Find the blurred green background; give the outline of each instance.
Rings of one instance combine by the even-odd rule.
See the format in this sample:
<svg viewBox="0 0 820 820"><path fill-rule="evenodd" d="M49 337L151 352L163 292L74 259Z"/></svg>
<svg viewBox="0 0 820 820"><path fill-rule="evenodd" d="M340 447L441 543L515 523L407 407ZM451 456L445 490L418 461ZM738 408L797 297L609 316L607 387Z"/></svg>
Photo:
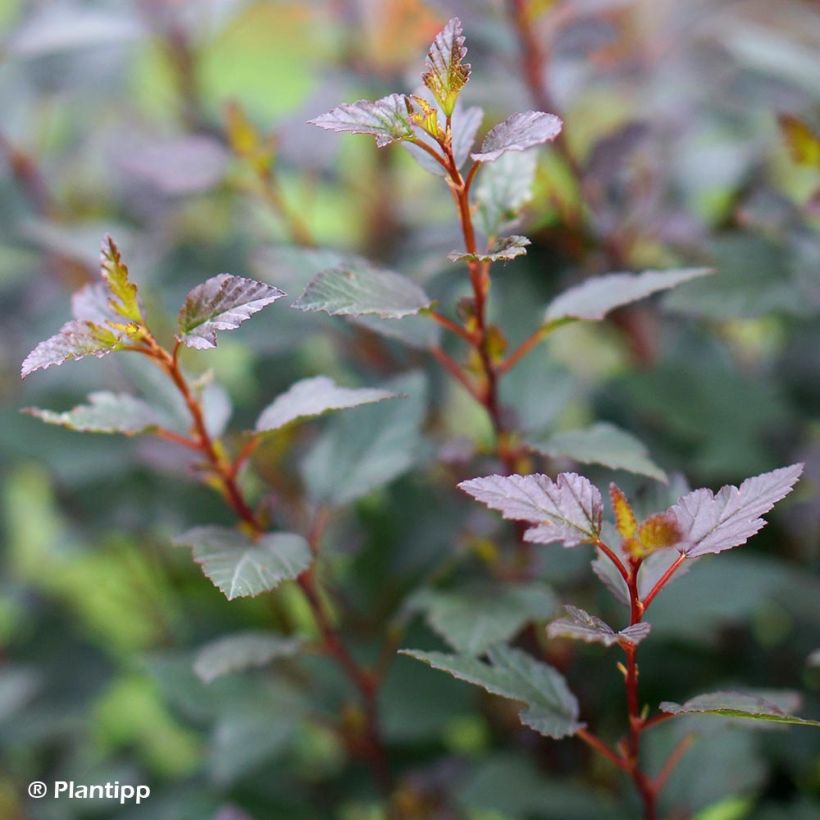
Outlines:
<svg viewBox="0 0 820 820"><path fill-rule="evenodd" d="M199 648L219 635L304 621L296 593L228 603L170 538L192 525L232 520L218 497L196 484L184 455L156 441L85 435L45 425L18 411L29 405L65 410L96 389L133 389L159 396L152 373L124 356L80 362L19 381L23 356L69 317L69 294L95 275L100 237L110 231L120 244L158 331L169 337L173 313L190 287L223 270L272 282L294 297L329 257L301 245L362 254L416 278L445 306L467 293L465 272L445 260L460 239L446 188L401 149L378 151L369 139L325 134L304 122L340 102L413 89L428 43L448 17L458 13L467 32L473 75L464 97L488 110L484 129L510 113L536 106L522 74L513 3L446 0L117 0L0 0L0 157L0 496L3 518L0 593L0 818L21 818L369 818L386 816L360 765L351 761L325 718L338 716L346 697L337 673L322 657L204 684L190 668ZM812 1L624 0L533 2L525 9L544 58L545 80L582 173L580 182L553 149L540 153L536 189L521 230L534 240L527 256L496 271L493 315L514 343L527 336L550 297L581 277L613 271L709 264L720 274L600 324L567 328L531 356L508 381L504 399L527 430L556 432L603 419L635 433L672 478L670 487L596 466L580 468L601 486L614 477L649 509L660 509L686 483L713 488L796 460L806 461L806 478L751 546L699 564L655 604L653 640L642 647L643 697L651 703L738 684L803 689L806 715L820 715L820 670L806 661L820 643L820 241L820 161L781 121L786 114L816 133L820 115L820 18ZM509 545L509 531L481 517L452 489L459 478L489 472L487 420L421 351L331 319L275 307L185 363L195 373L211 369L232 403L231 430L247 429L265 404L298 378L325 372L344 383L378 384L405 370L424 374L428 415L412 471L335 516L327 551L334 584L351 603L353 639L367 655L382 624L400 615L408 624L401 646L435 646L435 629L405 607L408 597L446 567L481 574L481 539ZM489 819L632 817L637 810L619 776L573 741L557 744L524 731L507 708L405 658L394 664L381 704L406 816ZM820 740L812 730L753 733L710 723L667 787L666 806L701 820L820 817ZM622 729L621 680L600 651L582 646L565 672L600 734ZM153 797L143 807L28 799L24 786L33 779L149 783ZM261 448L253 490L287 499L296 491L298 465L330 419ZM538 560L557 597L619 617L588 569L589 553L558 551ZM260 134L275 134L275 187L264 185L228 139L228 103L238 105ZM659 747L672 743L672 727L652 737Z"/></svg>

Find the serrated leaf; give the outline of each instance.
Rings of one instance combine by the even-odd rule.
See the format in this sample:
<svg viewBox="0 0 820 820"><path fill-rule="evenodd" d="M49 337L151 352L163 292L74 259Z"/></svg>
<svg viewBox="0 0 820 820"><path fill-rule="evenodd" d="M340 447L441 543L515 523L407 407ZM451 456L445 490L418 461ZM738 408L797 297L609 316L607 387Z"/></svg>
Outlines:
<svg viewBox="0 0 820 820"><path fill-rule="evenodd" d="M368 265L349 265L337 267L321 272L311 280L301 297L293 304L293 308L305 311L322 311L332 315L357 316L372 315L387 319L395 319L413 315L430 305L432 301L418 285L408 278L392 271L374 268Z"/></svg>
<svg viewBox="0 0 820 820"><path fill-rule="evenodd" d="M621 470L647 476L663 482L667 481L666 473L650 460L646 446L638 439L631 434L609 423L601 422L592 425L588 428L556 433L543 442L530 442L529 447L552 458L566 457L583 464L599 464L614 470Z"/></svg>
<svg viewBox="0 0 820 820"><path fill-rule="evenodd" d="M498 239L493 245L489 252L484 254L475 254L458 251L452 251L447 255L450 262L468 262L473 261L490 263L503 260L510 260L519 256L526 254L526 247L531 244L530 240L523 236L515 235Z"/></svg>
<svg viewBox="0 0 820 820"><path fill-rule="evenodd" d="M501 476L493 475L461 482L458 487L491 508L501 512L504 518L537 524L525 533L526 540L537 543L561 542L566 548L587 542L594 542L601 530L603 504L600 492L586 478L574 473L560 473L555 481L543 474Z"/></svg>
<svg viewBox="0 0 820 820"><path fill-rule="evenodd" d="M240 597L254 596L276 588L282 581L294 579L310 567L312 559L311 552L305 539L298 535L287 533L271 533L263 535L255 542L237 530L214 526L196 527L174 539L175 545L192 547L194 560L201 565L204 574L231 600Z"/></svg>
<svg viewBox="0 0 820 820"><path fill-rule="evenodd" d="M522 151L555 139L562 129L562 121L556 115L535 111L515 113L489 131L482 143L480 151L471 155L473 159L479 162L491 162L511 151Z"/></svg>
<svg viewBox="0 0 820 820"><path fill-rule="evenodd" d="M401 94L392 94L376 101L362 100L341 105L307 122L329 131L374 135L378 147L384 147L390 143L414 137L412 117L412 102L408 96Z"/></svg>
<svg viewBox="0 0 820 820"><path fill-rule="evenodd" d="M683 704L668 702L662 702L659 707L661 711L679 716L689 714L709 714L724 717L784 724L820 727L820 721L799 718L788 713L768 698L755 694L732 691L720 691L694 697ZM799 703L799 698L793 693L781 693L790 697L795 704L794 709Z"/></svg>
<svg viewBox="0 0 820 820"><path fill-rule="evenodd" d="M254 314L285 295L283 291L271 285L242 277L226 274L218 274L192 289L188 294L178 316L178 330L177 339L190 348L203 349L217 347L217 331L235 329Z"/></svg>
<svg viewBox="0 0 820 820"><path fill-rule="evenodd" d="M470 65L463 62L467 52L461 22L458 18L452 18L434 40L428 52L422 79L440 105L445 114L451 115L459 94L470 78Z"/></svg>
<svg viewBox="0 0 820 820"><path fill-rule="evenodd" d="M450 590L425 590L415 597L413 605L425 611L428 624L456 651L469 655L483 654L490 646L506 642L514 636L529 622L548 618L555 611L556 601L552 591L542 583L491 585L484 583L474 583Z"/></svg>
<svg viewBox="0 0 820 820"><path fill-rule="evenodd" d="M88 396L89 404L78 406L69 411L60 413L38 408L26 408L26 412L49 424L58 425L82 432L109 433L119 433L131 436L150 431L160 425L160 418L155 409L142 400L127 394L117 394L103 391L92 393Z"/></svg>
<svg viewBox="0 0 820 820"><path fill-rule="evenodd" d="M38 344L24 360L21 367L21 374L23 378L36 371L59 365L71 360L77 360L90 356L101 358L119 349L125 344L125 340L119 333L91 322L74 320L65 324L57 334Z"/></svg>
<svg viewBox="0 0 820 820"><path fill-rule="evenodd" d="M478 686L493 694L524 703L527 707L518 715L523 723L541 734L556 739L573 735L584 724L578 723L578 702L557 670L532 658L520 650L507 647L496 647L489 650L489 664L469 655L450 655L438 652L401 651L405 654L464 681Z"/></svg>
<svg viewBox="0 0 820 820"><path fill-rule="evenodd" d="M566 638L584 641L588 643L600 643L607 647L624 642L634 645L638 644L647 637L651 629L650 623L644 622L631 625L617 632L602 620L577 607L568 605L564 607L568 616L554 621L547 626L547 633L550 638Z"/></svg>
<svg viewBox="0 0 820 820"><path fill-rule="evenodd" d="M545 322L554 322L562 319L601 320L611 311L617 308L645 298L657 292L670 289L684 282L713 273L713 269L697 268L669 271L650 271L639 274L618 273L592 278L560 295L550 303L545 314Z"/></svg>
<svg viewBox="0 0 820 820"><path fill-rule="evenodd" d="M474 187L473 199L476 209L477 221L482 231L488 236L495 236L503 226L517 218L521 210L532 198L537 164L536 150L528 150L521 152L509 152L490 164L483 168Z"/></svg>
<svg viewBox="0 0 820 820"><path fill-rule="evenodd" d="M310 495L314 501L336 505L346 504L393 480L411 468L424 452L421 430L426 411L426 381L420 373L413 373L391 380L388 386L392 391L407 396L399 401L370 404L333 418L302 464L302 473Z"/></svg>
<svg viewBox="0 0 820 820"><path fill-rule="evenodd" d="M109 305L116 314L133 322L142 322L142 316L136 285L130 282L128 269L122 258L119 250L112 237L108 235L102 240L101 251L101 274L108 287L109 292Z"/></svg>
<svg viewBox="0 0 820 820"><path fill-rule="evenodd" d="M682 497L667 512L677 520L681 533L681 540L677 547L678 551L691 558L711 553L717 553L743 544L767 523L761 516L771 510L774 504L789 494L803 471L803 464L796 464L746 479L739 487L726 485L716 495L707 489L698 489Z"/></svg>
<svg viewBox="0 0 820 820"><path fill-rule="evenodd" d="M298 419L320 415L328 411L349 408L399 397L397 393L375 388L348 388L339 386L330 378L322 376L300 380L278 397L262 412L256 424L256 432L269 432L280 428Z"/></svg>
<svg viewBox="0 0 820 820"><path fill-rule="evenodd" d="M248 631L228 635L207 644L200 649L194 662L194 670L199 678L205 683L210 683L220 677L230 673L247 669L266 666L273 658L288 657L296 654L304 642L301 638L261 632Z"/></svg>

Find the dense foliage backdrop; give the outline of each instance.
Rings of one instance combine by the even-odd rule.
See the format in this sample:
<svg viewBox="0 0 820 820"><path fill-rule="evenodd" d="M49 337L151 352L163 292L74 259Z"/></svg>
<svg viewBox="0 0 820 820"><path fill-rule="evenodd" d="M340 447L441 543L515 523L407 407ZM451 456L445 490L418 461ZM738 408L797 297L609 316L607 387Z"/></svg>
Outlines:
<svg viewBox="0 0 820 820"><path fill-rule="evenodd" d="M802 715L820 717L818 656L820 532L820 141L820 35L816 5L809 1L635 0L98 0L1 0L0 243L0 499L4 516L0 597L0 818L266 819L271 818L629 818L639 811L626 779L577 740L553 741L519 725L516 708L393 651L400 648L440 649L453 620L503 622L515 643L560 668L578 698L585 721L609 738L623 731L623 680L603 648L547 639L542 625L574 601L620 625L620 612L591 570L589 548L534 547L528 590L538 599L510 628L491 581L515 570L515 529L471 502L455 484L502 469L487 414L428 352L433 323L410 324L397 340L364 325L289 308L315 273L354 253L412 278L447 309L470 292L465 266L446 259L463 242L447 187L399 146L378 149L370 138L331 134L305 123L341 102L414 90L429 42L455 14L467 32L472 75L462 97L487 111L482 131L516 111L539 109L562 116L562 137L535 154L534 187L515 231L532 238L527 255L493 268L490 316L507 334L508 351L526 338L553 297L575 283L610 272L709 266L719 272L593 322L566 327L533 350L502 384L504 411L541 447L517 464L520 471L578 469L603 488L614 478L647 513L665 508L689 487L719 487L786 464L805 461L805 477L755 540L728 555L701 560L652 607L652 640L641 649L642 697L651 704L738 685L802 690ZM130 355L72 363L20 382L20 361L69 317L69 295L98 276L100 239L115 236L158 334L170 339L174 314L189 288L223 271L271 283L289 295L208 351L185 351L185 367L214 381L209 412L235 448L265 406L300 378L324 374L347 386L394 388L410 397L390 410L360 408L284 429L264 439L243 479L249 493L294 527L306 517L301 476L321 497L337 499L322 538L321 574L336 601L330 613L358 658L373 662L388 635L379 717L393 775L388 798L374 788L360 747L361 707L331 658L309 649L315 627L297 586L229 602L171 538L197 524L233 524L229 507L198 479L187 450L159 439L80 434L19 413L27 405L66 411L100 388L174 404L150 367ZM661 805L678 818L804 820L820 816L820 732L806 728L756 732L694 716L700 738L669 779ZM270 631L307 636L305 652L204 683L201 648L230 633ZM148 783L153 795L143 806L29 799L29 780ZM647 445L630 472L611 469L569 434L599 423L615 425ZM373 442L388 452L377 481L358 468ZM677 721L648 736L648 755L674 744Z"/></svg>

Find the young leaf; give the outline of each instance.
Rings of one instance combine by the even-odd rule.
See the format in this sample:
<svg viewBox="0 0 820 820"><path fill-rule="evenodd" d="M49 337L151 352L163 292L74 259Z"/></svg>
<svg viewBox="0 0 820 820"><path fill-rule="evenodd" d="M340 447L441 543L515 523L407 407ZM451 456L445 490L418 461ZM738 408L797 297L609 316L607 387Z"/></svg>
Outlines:
<svg viewBox="0 0 820 820"><path fill-rule="evenodd" d="M474 187L473 200L476 208L478 224L487 236L495 236L503 225L516 219L524 206L532 197L537 163L536 150L529 150L521 152L509 152L482 170Z"/></svg>
<svg viewBox="0 0 820 820"><path fill-rule="evenodd" d="M725 485L715 496L709 489L698 489L682 497L667 511L677 520L681 533L681 539L676 548L691 559L709 553L717 553L743 544L767 523L760 517L770 511L776 502L788 495L802 473L803 464L796 464L746 479L739 487Z"/></svg>
<svg viewBox="0 0 820 820"><path fill-rule="evenodd" d="M483 262L493 262L503 260L509 260L525 254L525 248L532 243L527 237L516 235L498 239L487 254L473 254L460 251L452 251L447 255L450 262L468 262L472 261Z"/></svg>
<svg viewBox="0 0 820 820"><path fill-rule="evenodd" d="M78 406L69 411L60 413L38 408L28 408L24 411L49 424L59 425L79 432L120 433L131 436L150 431L160 425L160 418L155 409L142 400L127 394L116 394L109 392L96 392L89 395L89 404Z"/></svg>
<svg viewBox="0 0 820 820"><path fill-rule="evenodd" d="M337 385L332 379L322 376L300 380L278 397L262 412L256 424L256 432L269 432L280 428L298 419L319 415L328 411L349 408L393 398L398 398L398 394L381 389L371 388L347 388Z"/></svg>
<svg viewBox="0 0 820 820"><path fill-rule="evenodd" d="M422 75L423 82L430 90L446 115L451 115L459 94L470 78L470 65L463 62L467 52L461 23L458 18L452 18L434 40L427 54L425 71Z"/></svg>
<svg viewBox="0 0 820 820"><path fill-rule="evenodd" d="M32 352L27 355L22 364L21 373L23 379L34 371L60 365L70 360L76 360L89 356L101 358L121 348L126 342L122 334L91 322L74 320L65 324L57 334L38 344Z"/></svg>
<svg viewBox="0 0 820 820"><path fill-rule="evenodd" d="M798 118L791 115L783 114L778 117L778 121L782 135L787 146L792 160L797 164L820 169L820 135L816 132L806 123Z"/></svg>
<svg viewBox="0 0 820 820"><path fill-rule="evenodd" d="M535 442L528 445L534 450L553 458L567 457L583 464L599 464L614 470L620 470L648 476L658 481L667 482L667 474L650 460L646 446L631 434L609 423L601 422L584 429L556 433L544 442Z"/></svg>
<svg viewBox="0 0 820 820"><path fill-rule="evenodd" d="M413 106L410 98L401 94L392 94L376 101L362 100L352 103L340 105L328 112L307 122L329 131L374 135L378 147L384 147L394 142L414 137L413 116Z"/></svg>
<svg viewBox="0 0 820 820"><path fill-rule="evenodd" d="M193 349L203 349L216 347L217 331L235 329L254 314L285 295L283 291L273 286L253 280L228 274L221 274L207 280L190 291L178 315L178 340Z"/></svg>
<svg viewBox="0 0 820 820"><path fill-rule="evenodd" d="M615 273L590 279L558 296L547 308L545 316L545 324L563 319L602 320L611 310L645 298L657 292L670 289L684 282L713 273L713 269L703 268L669 271L650 271L639 274Z"/></svg>
<svg viewBox="0 0 820 820"><path fill-rule="evenodd" d="M494 475L463 481L457 486L492 509L500 510L504 518L537 524L525 533L526 540L537 543L561 542L566 548L594 540L600 535L603 505L600 493L586 478L574 473L560 473L555 481L543 474L499 476Z"/></svg>
<svg viewBox="0 0 820 820"><path fill-rule="evenodd" d="M137 286L129 281L129 275L128 268L122 260L120 251L109 234L103 240L101 248L101 274L108 286L109 292L109 305L116 314L133 322L142 322L143 320L138 298Z"/></svg>
<svg viewBox="0 0 820 820"><path fill-rule="evenodd" d="M637 534L638 528L637 520L633 510L624 493L612 482L609 489L611 504L615 519L615 525L622 539L626 541L632 538Z"/></svg>
<svg viewBox="0 0 820 820"><path fill-rule="evenodd" d="M293 304L293 308L305 311L323 311L333 316L338 315L354 316L373 315L388 319L395 319L416 314L424 308L429 307L432 301L415 282L395 272L374 268L368 265L337 267L321 272L311 280L301 297Z"/></svg>
<svg viewBox="0 0 820 820"><path fill-rule="evenodd" d="M820 727L820 721L804 719L789 714L766 697L754 694L731 691L721 691L694 697L681 705L671 702L662 702L659 707L662 712L676 715L697 714L707 714L740 719L773 723ZM796 704L794 708L799 704L799 698L793 693L782 693Z"/></svg>
<svg viewBox="0 0 820 820"><path fill-rule="evenodd" d="M517 634L526 623L547 619L556 609L555 597L550 589L542 583L495 585L473 583L450 590L425 590L415 597L413 605L424 610L428 624L438 634L456 651L468 655L481 655L494 645L504 643Z"/></svg>
<svg viewBox="0 0 820 820"><path fill-rule="evenodd" d="M389 385L396 393L407 394L401 401L370 404L333 418L302 464L302 472L311 497L318 502L339 505L350 503L398 477L412 467L424 452L421 428L426 413L426 382L420 373L412 373L393 380Z"/></svg>
<svg viewBox="0 0 820 820"><path fill-rule="evenodd" d="M482 143L480 151L471 155L474 160L481 162L492 162L510 151L523 151L556 138L561 131L562 121L556 115L535 111L528 111L514 114L490 130Z"/></svg>
<svg viewBox="0 0 820 820"><path fill-rule="evenodd" d="M568 616L554 621L547 626L547 633L550 638L566 638L584 641L590 643L600 643L607 647L626 642L633 645L638 645L649 634L651 627L649 623L643 622L632 625L616 632L603 621L579 608L568 605L564 607Z"/></svg>
<svg viewBox="0 0 820 820"><path fill-rule="evenodd" d="M201 565L204 574L231 600L240 597L254 596L277 587L282 581L296 578L310 566L312 557L308 544L301 536L288 533L271 533L263 535L256 543L237 530L214 526L205 526L192 529L174 539L175 545L192 547L194 560Z"/></svg>
<svg viewBox="0 0 820 820"><path fill-rule="evenodd" d="M450 655L438 652L401 651L405 654L464 681L478 686L493 694L524 703L527 707L518 715L524 724L545 736L558 739L572 735L584 725L578 722L578 702L557 670L532 658L520 650L507 647L496 647L489 650L489 664L469 655Z"/></svg>
<svg viewBox="0 0 820 820"><path fill-rule="evenodd" d="M473 145L484 116L484 110L477 106L472 106L465 109L459 104L454 109L451 122L452 144L452 149L456 167L460 169L468 157ZM407 142L403 144L421 166L426 170L438 176L447 176L447 170L423 149L414 143ZM423 132L418 132L417 137L437 150L435 141Z"/></svg>
<svg viewBox="0 0 820 820"><path fill-rule="evenodd" d="M267 632L246 631L229 635L209 643L200 649L194 662L194 670L199 678L206 684L226 674L251 668L264 667L275 658L293 656L303 644L303 640L298 637L278 635Z"/></svg>

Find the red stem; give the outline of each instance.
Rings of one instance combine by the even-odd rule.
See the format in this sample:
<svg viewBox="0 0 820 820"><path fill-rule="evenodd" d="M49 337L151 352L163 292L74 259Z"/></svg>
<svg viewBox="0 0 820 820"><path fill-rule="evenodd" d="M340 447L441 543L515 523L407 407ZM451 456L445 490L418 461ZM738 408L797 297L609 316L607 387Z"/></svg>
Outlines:
<svg viewBox="0 0 820 820"><path fill-rule="evenodd" d="M642 606L644 611L647 609L656 596L686 559L686 555L682 553L676 560L664 573L656 583L643 601Z"/></svg>
<svg viewBox="0 0 820 820"><path fill-rule="evenodd" d="M325 612L310 568L298 578L298 583L306 596L321 636L323 649L338 663L360 695L366 723L365 740L361 753L369 763L374 779L384 793L389 795L391 784L386 752L380 735L377 704L378 684L375 677L355 661ZM144 352L157 362L172 380L185 401L192 418L196 446L206 458L222 486L224 495L238 517L256 538L266 530L250 507L236 481L236 461L232 463L222 455L221 447L208 433L201 404L191 389L179 366L177 356L179 345L171 353L159 346L149 334ZM309 534L311 548L315 553L326 519L326 511L320 511Z"/></svg>

